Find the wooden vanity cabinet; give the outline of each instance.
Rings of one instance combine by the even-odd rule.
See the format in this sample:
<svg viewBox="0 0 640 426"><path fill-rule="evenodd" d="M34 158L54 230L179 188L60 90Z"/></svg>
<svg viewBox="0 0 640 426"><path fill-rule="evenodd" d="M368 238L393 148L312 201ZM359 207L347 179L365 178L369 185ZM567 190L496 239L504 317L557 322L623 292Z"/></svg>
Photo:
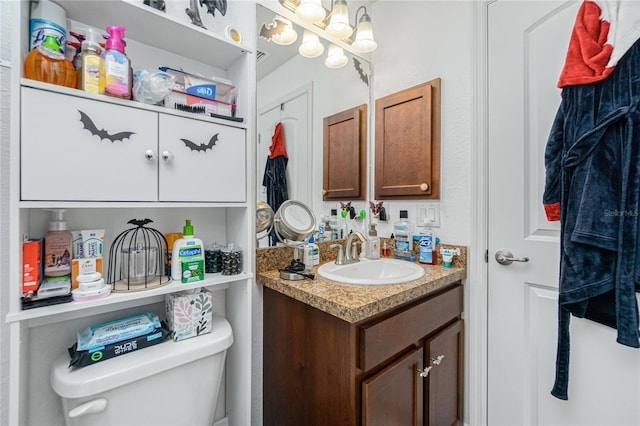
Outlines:
<svg viewBox="0 0 640 426"><path fill-rule="evenodd" d="M264 289L264 425L453 425L462 423L463 391L463 353L462 286L458 282L446 289L357 323L350 323L269 288ZM430 366L429 373L423 378L420 373Z"/></svg>

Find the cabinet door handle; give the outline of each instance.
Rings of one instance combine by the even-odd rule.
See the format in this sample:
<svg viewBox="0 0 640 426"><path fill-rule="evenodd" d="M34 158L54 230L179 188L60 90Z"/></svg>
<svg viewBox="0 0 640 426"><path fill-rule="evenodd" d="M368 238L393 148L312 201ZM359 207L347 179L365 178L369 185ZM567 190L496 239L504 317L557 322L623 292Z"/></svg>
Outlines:
<svg viewBox="0 0 640 426"><path fill-rule="evenodd" d="M440 355L435 358L430 358L431 365L422 369L417 369L418 375L423 378L426 378L431 370L434 366L440 365L445 356L444 355Z"/></svg>
<svg viewBox="0 0 640 426"><path fill-rule="evenodd" d="M440 355L435 358L431 358L430 360L432 365L440 365L441 361L446 357L444 355Z"/></svg>
<svg viewBox="0 0 640 426"><path fill-rule="evenodd" d="M423 378L426 378L433 367L434 366L429 366L422 369L417 368L418 375Z"/></svg>
<svg viewBox="0 0 640 426"><path fill-rule="evenodd" d="M163 151L161 155L162 160L167 163L172 161L174 159L174 155L169 151Z"/></svg>
<svg viewBox="0 0 640 426"><path fill-rule="evenodd" d="M156 157L156 155L154 151L150 149L149 149L145 151L145 159L150 162L151 162L155 161Z"/></svg>

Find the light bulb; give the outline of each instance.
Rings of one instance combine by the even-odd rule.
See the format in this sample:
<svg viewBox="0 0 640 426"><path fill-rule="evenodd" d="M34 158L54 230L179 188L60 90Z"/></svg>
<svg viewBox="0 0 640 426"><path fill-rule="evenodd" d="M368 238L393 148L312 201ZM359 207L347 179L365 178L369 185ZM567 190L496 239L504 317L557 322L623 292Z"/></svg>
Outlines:
<svg viewBox="0 0 640 426"><path fill-rule="evenodd" d="M371 21L368 15L365 13L360 19L357 28L356 36L354 41L351 46L356 52L361 53L368 53L373 51L377 48L377 44L373 37L373 31Z"/></svg>
<svg viewBox="0 0 640 426"><path fill-rule="evenodd" d="M336 0L331 15L330 21L325 30L330 35L337 38L347 38L353 33L353 29L349 23L349 11L345 0Z"/></svg>
<svg viewBox="0 0 640 426"><path fill-rule="evenodd" d="M308 58L312 58L316 57L320 55L324 52L324 47L320 41L318 35L310 31L305 30L303 36L303 40L298 50L301 55Z"/></svg>
<svg viewBox="0 0 640 426"><path fill-rule="evenodd" d="M271 40L275 43L281 45L289 45L294 43L297 39L297 33L294 29L290 20L277 16L273 21L281 21L284 25L284 29L279 33L272 35Z"/></svg>
<svg viewBox="0 0 640 426"><path fill-rule="evenodd" d="M296 15L305 21L312 23L316 23L320 22L324 19L326 15L326 11L322 5L320 0L301 0L299 4L296 9Z"/></svg>
<svg viewBox="0 0 640 426"><path fill-rule="evenodd" d="M348 59L344 52L342 48L334 44L330 44L328 54L324 63L327 67L332 68L340 68L346 65L348 61Z"/></svg>

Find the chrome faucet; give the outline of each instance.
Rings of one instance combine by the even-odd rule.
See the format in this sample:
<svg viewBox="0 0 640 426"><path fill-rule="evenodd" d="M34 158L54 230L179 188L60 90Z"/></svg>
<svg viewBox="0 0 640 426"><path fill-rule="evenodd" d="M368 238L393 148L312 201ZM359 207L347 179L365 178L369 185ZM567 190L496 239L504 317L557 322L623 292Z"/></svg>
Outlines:
<svg viewBox="0 0 640 426"><path fill-rule="evenodd" d="M345 245L345 256L344 263L347 264L357 262L359 262L359 257L356 244L354 244L354 239L357 238L361 244L367 240L362 233L358 231L354 231L347 237Z"/></svg>

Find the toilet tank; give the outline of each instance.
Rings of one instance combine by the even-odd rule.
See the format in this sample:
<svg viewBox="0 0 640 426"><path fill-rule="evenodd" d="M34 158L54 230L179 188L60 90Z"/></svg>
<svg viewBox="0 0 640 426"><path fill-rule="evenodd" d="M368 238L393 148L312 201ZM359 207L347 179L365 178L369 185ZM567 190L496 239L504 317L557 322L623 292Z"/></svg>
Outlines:
<svg viewBox="0 0 640 426"><path fill-rule="evenodd" d="M163 343L82 368L69 368L69 356L65 355L55 360L50 379L53 390L61 397L66 426L165 425L169 426L190 425L208 425L212 424L224 369L226 352L233 342L231 326L224 317L213 316L213 332L177 342L169 340Z"/></svg>

